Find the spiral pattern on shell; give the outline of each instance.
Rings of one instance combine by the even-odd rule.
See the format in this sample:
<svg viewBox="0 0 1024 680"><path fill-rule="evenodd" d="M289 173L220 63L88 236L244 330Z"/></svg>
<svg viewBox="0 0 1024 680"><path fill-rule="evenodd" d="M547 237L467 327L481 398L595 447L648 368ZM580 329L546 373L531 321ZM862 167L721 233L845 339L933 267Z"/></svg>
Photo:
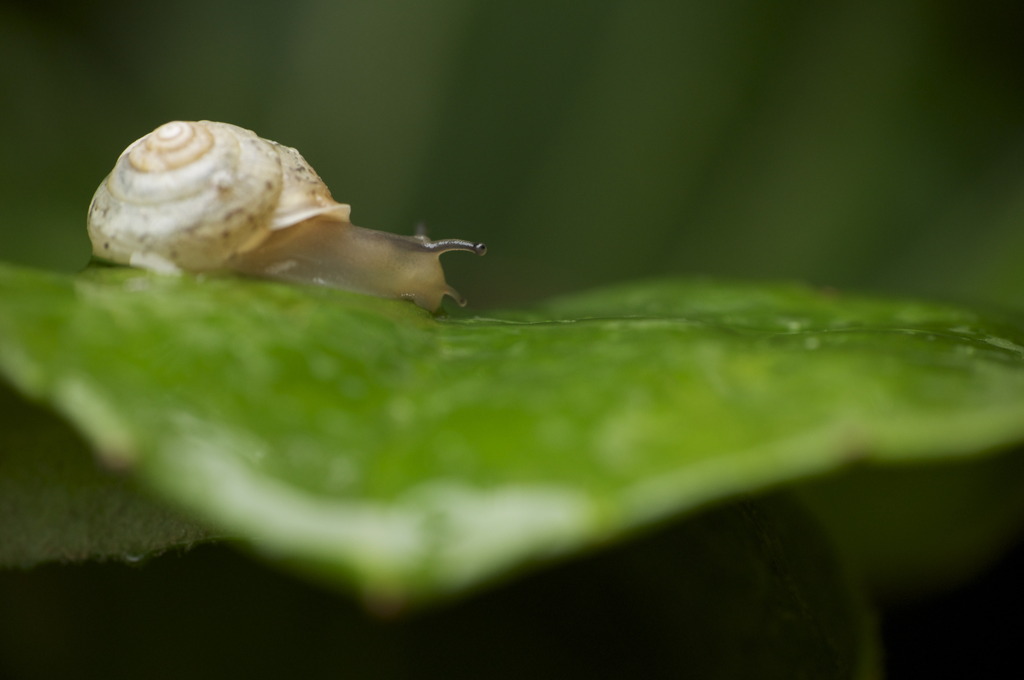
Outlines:
<svg viewBox="0 0 1024 680"><path fill-rule="evenodd" d="M130 145L119 158L113 170L96 191L89 211L88 226L95 256L114 262L159 269L210 270L220 269L232 256L255 247L274 229L284 228L315 215L333 211L342 219L348 218L348 206L336 203L316 173L295 150L257 136L254 132L228 123L173 121L165 124Z"/></svg>
<svg viewBox="0 0 1024 680"><path fill-rule="evenodd" d="M214 144L214 136L207 127L176 121L161 126L128 150L128 161L135 170L144 173L164 172L179 168L193 162L208 152Z"/></svg>

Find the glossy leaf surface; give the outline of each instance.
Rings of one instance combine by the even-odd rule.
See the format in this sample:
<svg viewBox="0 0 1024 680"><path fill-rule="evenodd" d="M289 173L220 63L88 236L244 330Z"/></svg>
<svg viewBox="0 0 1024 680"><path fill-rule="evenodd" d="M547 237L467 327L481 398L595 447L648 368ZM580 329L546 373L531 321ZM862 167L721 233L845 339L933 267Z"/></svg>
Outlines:
<svg viewBox="0 0 1024 680"><path fill-rule="evenodd" d="M73 278L5 267L0 273L0 368L27 395L47 402L74 423L110 465L131 469L161 494L219 529L252 542L258 549L352 583L373 596L405 598L456 591L525 564L623 536L630 529L713 502L839 468L853 460L902 461L968 455L1024 439L1024 331L1012 320L992 320L955 307L851 297L797 287L664 280L560 299L536 310L437 320L410 304L337 292L232 279L167 277L123 269L95 269Z"/></svg>

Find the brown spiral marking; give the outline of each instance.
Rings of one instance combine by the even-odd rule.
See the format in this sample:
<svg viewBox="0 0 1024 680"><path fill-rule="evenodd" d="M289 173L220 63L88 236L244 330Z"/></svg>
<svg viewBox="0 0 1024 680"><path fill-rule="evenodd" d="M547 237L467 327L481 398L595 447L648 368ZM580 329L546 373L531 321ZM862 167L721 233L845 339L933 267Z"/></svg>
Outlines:
<svg viewBox="0 0 1024 680"><path fill-rule="evenodd" d="M137 142L128 153L128 159L133 168L141 172L163 172L176 169L195 161L209 151L214 142L214 137L205 127L188 122L174 121L161 126Z"/></svg>

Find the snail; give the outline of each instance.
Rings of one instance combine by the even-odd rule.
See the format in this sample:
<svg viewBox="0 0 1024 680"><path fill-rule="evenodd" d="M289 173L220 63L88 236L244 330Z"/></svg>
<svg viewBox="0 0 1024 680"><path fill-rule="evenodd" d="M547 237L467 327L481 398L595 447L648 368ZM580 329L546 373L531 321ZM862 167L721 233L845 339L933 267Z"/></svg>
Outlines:
<svg viewBox="0 0 1024 680"><path fill-rule="evenodd" d="M429 240L424 233L408 236L357 227L350 222L350 205L336 202L319 176L295 149L261 138L251 131L228 123L175 121L164 124L129 146L96 191L89 209L87 226L95 258L162 272L229 272L287 281L336 287L377 296L408 299L431 312L439 309L445 294L465 306L465 299L446 282L438 256L451 250L485 254L486 245L459 239Z"/></svg>

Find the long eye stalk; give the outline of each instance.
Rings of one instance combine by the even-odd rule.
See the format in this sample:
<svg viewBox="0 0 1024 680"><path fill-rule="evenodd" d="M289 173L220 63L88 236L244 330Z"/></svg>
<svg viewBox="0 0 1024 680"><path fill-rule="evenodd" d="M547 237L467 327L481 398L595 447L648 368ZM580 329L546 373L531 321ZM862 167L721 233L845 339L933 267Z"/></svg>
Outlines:
<svg viewBox="0 0 1024 680"><path fill-rule="evenodd" d="M487 249L487 244L459 239L444 239L436 241L424 241L423 245L425 249L441 253L455 251L463 251L472 252L480 256L486 255Z"/></svg>

